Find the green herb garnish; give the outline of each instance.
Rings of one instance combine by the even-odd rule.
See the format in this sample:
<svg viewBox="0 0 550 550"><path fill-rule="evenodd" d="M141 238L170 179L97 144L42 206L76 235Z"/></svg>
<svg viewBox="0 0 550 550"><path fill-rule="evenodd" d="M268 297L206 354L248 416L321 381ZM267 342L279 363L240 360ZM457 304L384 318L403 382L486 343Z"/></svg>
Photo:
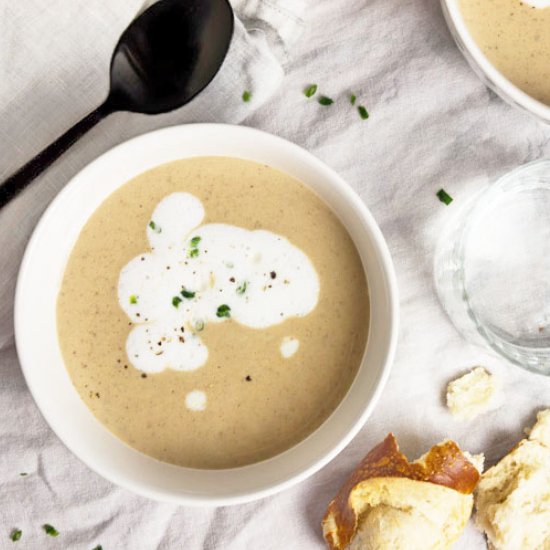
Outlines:
<svg viewBox="0 0 550 550"><path fill-rule="evenodd" d="M13 529L10 535L10 539L14 542L16 542L20 540L22 536L22 531L19 529Z"/></svg>
<svg viewBox="0 0 550 550"><path fill-rule="evenodd" d="M59 533L52 525L49 524L45 524L42 526L46 534L53 537L56 537L60 534Z"/></svg>
<svg viewBox="0 0 550 550"><path fill-rule="evenodd" d="M181 299L179 296L174 296L172 299L172 305L177 308L182 301L182 297Z"/></svg>
<svg viewBox="0 0 550 550"><path fill-rule="evenodd" d="M138 297L135 295L131 295L129 298L130 305L131 304L137 304L138 300Z"/></svg>
<svg viewBox="0 0 550 550"><path fill-rule="evenodd" d="M149 223L149 227L156 233L160 234L162 230L160 226L156 224L152 219Z"/></svg>
<svg viewBox="0 0 550 550"><path fill-rule="evenodd" d="M304 89L304 95L308 98L312 97L317 91L318 86L316 84L312 84Z"/></svg>
<svg viewBox="0 0 550 550"><path fill-rule="evenodd" d="M364 106L359 106L358 109L359 114L361 118L361 119L365 120L369 118L369 114L367 110Z"/></svg>
<svg viewBox="0 0 550 550"><path fill-rule="evenodd" d="M217 309L216 315L220 318L229 318L231 309L227 304L221 304Z"/></svg>
<svg viewBox="0 0 550 550"><path fill-rule="evenodd" d="M444 189L440 189L436 194L440 201L444 203L445 205L449 205L453 200L453 199Z"/></svg>
<svg viewBox="0 0 550 550"><path fill-rule="evenodd" d="M245 293L247 289L247 283L245 280L243 283L236 288L236 293L239 295L241 295Z"/></svg>
<svg viewBox="0 0 550 550"><path fill-rule="evenodd" d="M196 257L199 255L199 251L198 246L201 240L201 236L194 236L190 241L189 249L188 252L188 256L192 258Z"/></svg>
<svg viewBox="0 0 550 550"><path fill-rule="evenodd" d="M205 325L204 321L200 320L196 320L194 324L194 327L197 332L199 332L203 330Z"/></svg>
<svg viewBox="0 0 550 550"><path fill-rule="evenodd" d="M356 95L352 93L350 96L350 101L351 105L355 105L357 97Z"/></svg>
<svg viewBox="0 0 550 550"><path fill-rule="evenodd" d="M248 91L244 91L242 95L242 100L245 102L249 102L250 100L252 95L251 92L247 90Z"/></svg>
<svg viewBox="0 0 550 550"><path fill-rule="evenodd" d="M194 298L196 293L194 292L189 291L185 289L184 288L181 292L181 295L185 298L189 299Z"/></svg>
<svg viewBox="0 0 550 550"><path fill-rule="evenodd" d="M320 104L324 106L328 106L334 103L333 99L330 98L326 96L321 96L318 101L319 103Z"/></svg>
<svg viewBox="0 0 550 550"><path fill-rule="evenodd" d="M98 545L92 550L103 550L103 549L102 545Z"/></svg>
<svg viewBox="0 0 550 550"><path fill-rule="evenodd" d="M19 474L22 478L23 477L29 475L25 472L23 472Z"/></svg>

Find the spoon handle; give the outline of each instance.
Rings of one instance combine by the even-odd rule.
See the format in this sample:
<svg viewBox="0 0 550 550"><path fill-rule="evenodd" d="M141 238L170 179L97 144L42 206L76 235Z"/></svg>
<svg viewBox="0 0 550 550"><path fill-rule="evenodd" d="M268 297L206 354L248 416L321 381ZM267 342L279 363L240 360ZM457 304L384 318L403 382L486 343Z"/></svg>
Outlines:
<svg viewBox="0 0 550 550"><path fill-rule="evenodd" d="M101 105L78 122L52 143L3 182L0 186L0 209L16 196L24 189L40 174L56 160L72 145L81 137L101 120L113 111L108 100Z"/></svg>

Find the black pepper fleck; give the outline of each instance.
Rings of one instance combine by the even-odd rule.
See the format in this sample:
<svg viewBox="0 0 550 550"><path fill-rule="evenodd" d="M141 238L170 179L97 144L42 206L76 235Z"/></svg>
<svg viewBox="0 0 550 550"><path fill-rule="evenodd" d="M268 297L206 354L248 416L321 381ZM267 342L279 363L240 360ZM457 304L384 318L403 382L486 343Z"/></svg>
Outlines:
<svg viewBox="0 0 550 550"><path fill-rule="evenodd" d="M275 279L276 277L277 276L275 271L271 271L270 273L271 279Z"/></svg>
<svg viewBox="0 0 550 550"><path fill-rule="evenodd" d="M245 379L247 381L252 381L252 377L249 375L247 375Z"/></svg>
<svg viewBox="0 0 550 550"><path fill-rule="evenodd" d="M141 374L141 378L147 378L147 374L143 373Z"/></svg>

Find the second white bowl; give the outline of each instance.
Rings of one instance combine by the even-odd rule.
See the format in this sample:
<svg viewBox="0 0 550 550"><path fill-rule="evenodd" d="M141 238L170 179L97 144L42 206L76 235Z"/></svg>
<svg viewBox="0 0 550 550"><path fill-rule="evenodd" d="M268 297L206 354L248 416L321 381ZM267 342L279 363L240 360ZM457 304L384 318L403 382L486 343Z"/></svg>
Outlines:
<svg viewBox="0 0 550 550"><path fill-rule="evenodd" d="M483 82L509 104L522 109L533 115L543 122L550 123L550 107L527 94L507 79L489 60L474 40L463 18L459 5L459 0L441 0L442 7L445 18L452 35L458 47L474 71Z"/></svg>

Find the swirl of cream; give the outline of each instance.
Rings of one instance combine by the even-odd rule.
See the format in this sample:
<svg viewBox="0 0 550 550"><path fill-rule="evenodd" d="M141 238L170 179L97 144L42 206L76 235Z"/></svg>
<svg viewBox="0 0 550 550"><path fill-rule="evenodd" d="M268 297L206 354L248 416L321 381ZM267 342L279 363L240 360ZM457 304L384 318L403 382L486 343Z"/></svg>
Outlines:
<svg viewBox="0 0 550 550"><path fill-rule="evenodd" d="M264 329L283 322L288 318L305 316L316 307L320 288L318 275L309 257L284 237L265 230L250 230L227 224L201 224L205 213L201 201L189 193L174 193L167 196L157 205L147 228L150 250L133 258L121 271L118 286L118 302L134 325L127 338L126 349L129 360L135 368L147 373L156 373L168 368L180 371L194 370L207 363L208 351L200 336L209 323L220 323L231 319L253 329Z"/></svg>

